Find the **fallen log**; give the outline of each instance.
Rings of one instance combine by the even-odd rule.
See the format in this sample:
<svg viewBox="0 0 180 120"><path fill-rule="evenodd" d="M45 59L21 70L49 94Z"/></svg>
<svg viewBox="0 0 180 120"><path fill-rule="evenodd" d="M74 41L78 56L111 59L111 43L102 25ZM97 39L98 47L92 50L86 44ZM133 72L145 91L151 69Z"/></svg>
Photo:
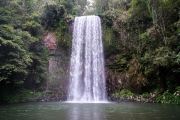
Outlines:
<svg viewBox="0 0 180 120"><path fill-rule="evenodd" d="M147 103L151 101L157 97L157 96L165 91L163 88L162 90L161 90L155 94L155 95L151 97L147 100L144 102Z"/></svg>

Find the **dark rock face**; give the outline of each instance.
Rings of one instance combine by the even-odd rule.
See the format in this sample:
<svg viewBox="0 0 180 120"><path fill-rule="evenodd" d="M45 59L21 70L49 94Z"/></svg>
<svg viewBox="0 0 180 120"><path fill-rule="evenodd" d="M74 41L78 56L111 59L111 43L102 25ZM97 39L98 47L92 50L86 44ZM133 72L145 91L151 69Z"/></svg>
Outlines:
<svg viewBox="0 0 180 120"><path fill-rule="evenodd" d="M69 78L69 59L70 55L64 50L58 47L56 37L56 33L54 32L50 33L46 33L42 36L44 36L42 40L44 45L45 45L49 52L50 56L48 66L48 70L49 76L48 80L49 79L45 86L45 90L51 92L51 94L44 95L47 97L45 97L40 99L40 101L55 101L64 100L67 93L68 82ZM61 93L60 95L57 93Z"/></svg>
<svg viewBox="0 0 180 120"><path fill-rule="evenodd" d="M106 77L106 89L108 96L111 96L111 94L116 92L118 90L122 89L127 88L128 84L127 81L127 77L126 73L117 74L116 72L113 72L107 68L106 69L105 73Z"/></svg>

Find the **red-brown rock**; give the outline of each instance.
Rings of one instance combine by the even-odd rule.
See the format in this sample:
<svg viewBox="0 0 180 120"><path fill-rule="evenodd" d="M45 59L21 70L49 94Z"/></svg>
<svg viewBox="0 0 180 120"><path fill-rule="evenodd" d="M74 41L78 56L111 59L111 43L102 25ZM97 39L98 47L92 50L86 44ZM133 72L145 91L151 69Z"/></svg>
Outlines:
<svg viewBox="0 0 180 120"><path fill-rule="evenodd" d="M44 44L47 48L50 53L50 54L54 54L57 48L56 36L55 33L49 33L43 37L43 42Z"/></svg>

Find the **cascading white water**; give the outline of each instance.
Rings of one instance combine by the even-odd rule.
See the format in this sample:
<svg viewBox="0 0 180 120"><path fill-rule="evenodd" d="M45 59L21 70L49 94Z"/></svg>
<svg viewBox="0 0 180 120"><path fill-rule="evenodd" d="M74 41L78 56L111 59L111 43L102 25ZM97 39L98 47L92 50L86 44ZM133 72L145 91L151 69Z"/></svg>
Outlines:
<svg viewBox="0 0 180 120"><path fill-rule="evenodd" d="M102 39L101 24L99 16L95 16L91 15L93 16L88 16L76 17L75 19L73 32L72 51L70 65L70 81L68 97L68 101L79 102L95 102L106 101L105 83L104 66L103 47L102 43Z"/></svg>

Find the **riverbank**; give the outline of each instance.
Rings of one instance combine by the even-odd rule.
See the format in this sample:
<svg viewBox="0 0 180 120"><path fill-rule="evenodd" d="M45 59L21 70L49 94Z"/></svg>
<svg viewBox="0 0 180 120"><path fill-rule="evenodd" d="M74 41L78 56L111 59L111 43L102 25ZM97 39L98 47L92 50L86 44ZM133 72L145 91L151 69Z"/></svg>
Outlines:
<svg viewBox="0 0 180 120"><path fill-rule="evenodd" d="M119 93L111 94L113 95L109 98L111 101L118 102L136 102L153 103L157 103L174 104L178 104L179 106L180 102L180 91L177 91L173 93L170 93L167 89L166 91L164 90L157 91L152 93L144 93L140 95L135 94L131 92L128 90L123 90Z"/></svg>
<svg viewBox="0 0 180 120"><path fill-rule="evenodd" d="M113 94L110 95L112 96L108 96L108 101L117 102L117 103L124 102L135 102L152 103L156 103L175 104L180 104L180 91L177 91L173 93L170 93L167 89L166 91L164 90L157 91L150 93L144 93L140 95L135 94L128 90L124 89L120 92L117 92ZM66 101L67 99L66 94L61 92L53 91L33 91L25 89L24 89L14 94L3 94L5 95L1 98L6 98L4 99L0 99L0 103L16 103L33 102L53 102Z"/></svg>

